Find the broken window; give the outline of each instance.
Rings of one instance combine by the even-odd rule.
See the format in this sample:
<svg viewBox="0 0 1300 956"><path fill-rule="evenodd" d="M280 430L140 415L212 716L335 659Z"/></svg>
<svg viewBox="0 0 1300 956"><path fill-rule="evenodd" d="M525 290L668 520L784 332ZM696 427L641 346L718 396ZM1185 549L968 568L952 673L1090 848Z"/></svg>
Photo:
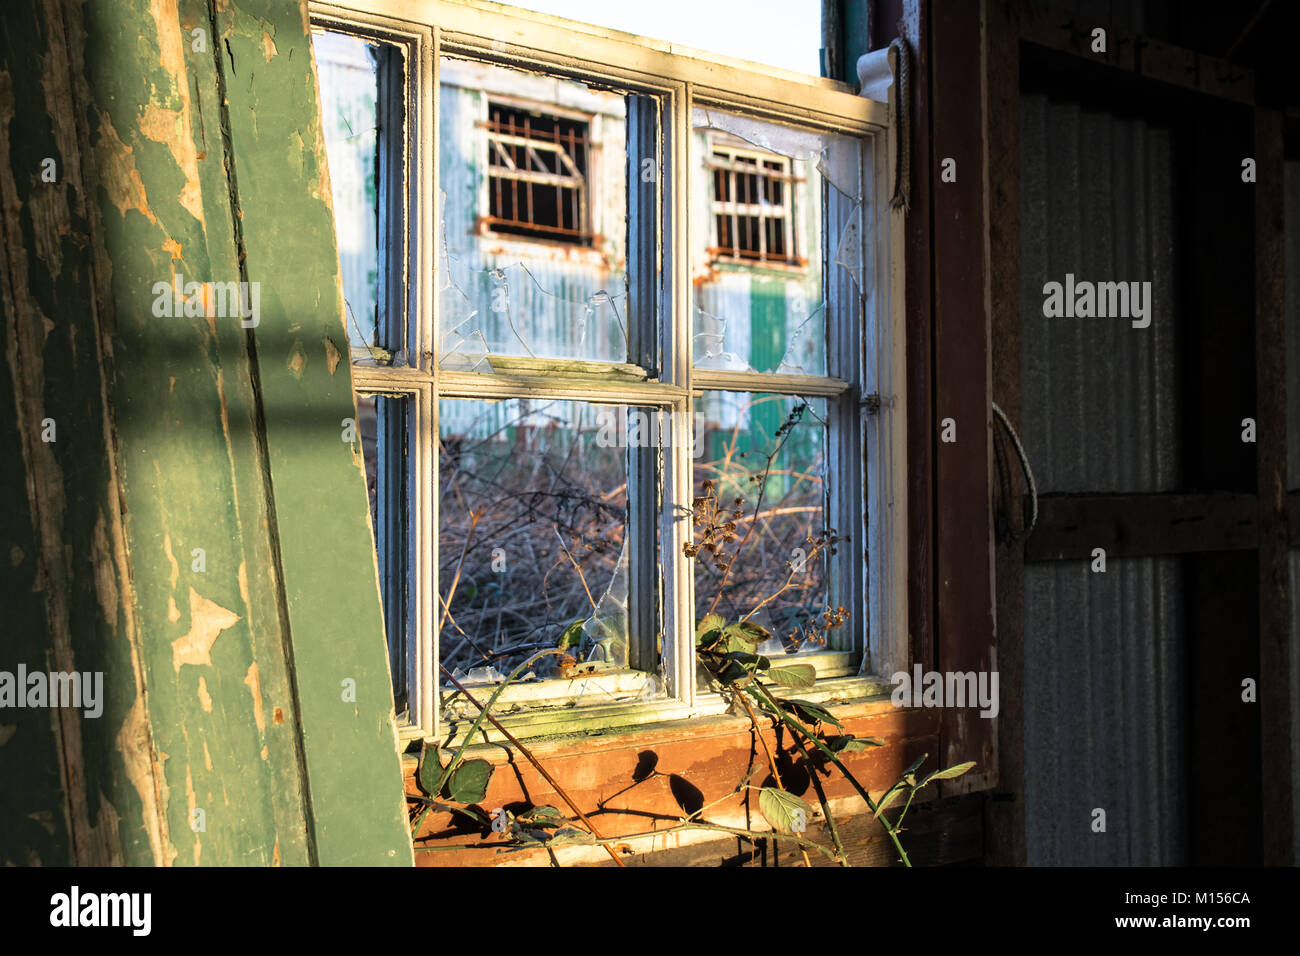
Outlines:
<svg viewBox="0 0 1300 956"><path fill-rule="evenodd" d="M438 8L449 22L418 24L368 15L348 24L334 5L314 11L320 28L345 33L367 50L385 47L403 82L384 88L382 63L367 52L373 73L320 70L324 108L360 95L366 107L348 125L326 117L328 161L334 175L340 250L372 242L377 287L399 275L401 292L386 294L403 324L385 325L383 304L363 306L379 318L355 335L352 368L402 733L455 737L477 713L457 684L483 700L514 674L493 708L519 733L543 733L671 719L720 711L724 702L696 672L695 622L709 612L758 624L770 635L761 652L812 663L820 683L807 695L852 695L873 684L849 683L891 665L907 628L898 618L900 527L893 519L903 435L893 396L899 316L886 279L884 107L841 91L727 67L723 89L716 68L624 37L582 33L529 14L453 6ZM374 116L373 145L355 146L347 132ZM363 217L347 213L369 181L380 184ZM404 178L384 192L383 174L398 169Z"/></svg>
<svg viewBox="0 0 1300 956"><path fill-rule="evenodd" d="M487 124L489 213L484 222L495 232L581 245L589 245L591 237L587 230L587 167L589 122L489 102Z"/></svg>

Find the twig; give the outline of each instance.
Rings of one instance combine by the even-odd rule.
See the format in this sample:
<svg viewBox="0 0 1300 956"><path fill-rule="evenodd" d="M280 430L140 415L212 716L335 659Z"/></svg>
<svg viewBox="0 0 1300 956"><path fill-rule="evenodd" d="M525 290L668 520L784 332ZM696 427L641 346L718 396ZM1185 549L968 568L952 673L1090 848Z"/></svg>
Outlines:
<svg viewBox="0 0 1300 956"><path fill-rule="evenodd" d="M558 530L553 527L556 536L562 550L565 555L573 565L577 572L583 588L593 611L596 609L596 603L591 593L582 570L580 566L571 554Z"/></svg>
<svg viewBox="0 0 1300 956"><path fill-rule="evenodd" d="M470 703L479 708L487 719L535 768L586 826L599 843L602 839L595 827L562 787L549 773L531 752L473 697L457 679L440 663L440 669L444 675L466 698ZM626 866L612 848L606 845L607 852L619 867Z"/></svg>
<svg viewBox="0 0 1300 956"><path fill-rule="evenodd" d="M759 739L765 751L774 780L778 789L784 791L785 787L781 780L779 770L771 750L764 736L756 714L743 693L736 696L745 708L749 716L756 735ZM811 868L811 863L806 852L801 845L800 850L806 866Z"/></svg>

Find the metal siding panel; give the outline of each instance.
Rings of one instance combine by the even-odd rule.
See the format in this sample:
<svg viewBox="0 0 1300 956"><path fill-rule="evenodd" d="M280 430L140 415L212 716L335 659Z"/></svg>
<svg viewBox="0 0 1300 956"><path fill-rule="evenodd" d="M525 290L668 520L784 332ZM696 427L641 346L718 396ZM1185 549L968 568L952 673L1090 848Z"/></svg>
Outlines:
<svg viewBox="0 0 1300 956"><path fill-rule="evenodd" d="M1022 385L1024 444L1042 492L1156 492L1177 488L1179 477L1174 381L1172 152L1168 134L1136 120L1123 120L1038 96L1024 96L1021 109ZM1025 569L1026 818L1030 864L1140 865L1175 864L1184 860L1182 669L1181 566L1176 558L1109 559L1104 576L1080 562L1029 565ZM1063 280L1068 271L1080 281L1151 281L1154 304L1151 328L1137 331L1123 318L1046 319L1042 313L1043 283ZM1091 832L1091 811L1098 806L1107 810L1107 834Z"/></svg>

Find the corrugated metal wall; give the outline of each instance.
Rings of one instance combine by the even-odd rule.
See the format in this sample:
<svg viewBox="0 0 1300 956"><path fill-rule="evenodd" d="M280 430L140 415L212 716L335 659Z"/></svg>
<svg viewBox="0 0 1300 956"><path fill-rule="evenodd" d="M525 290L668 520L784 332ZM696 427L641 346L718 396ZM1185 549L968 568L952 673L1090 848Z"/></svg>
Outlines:
<svg viewBox="0 0 1300 956"><path fill-rule="evenodd" d="M1180 482L1175 367L1172 145L1168 134L1136 120L1120 119L1028 94L1021 104L1022 397L1024 444L1041 492L1154 492L1176 489ZM1069 865L1167 865L1185 862L1185 771L1183 574L1178 558L1107 559L1105 573L1094 573L1087 561L1032 564L1025 568L1026 799L1028 863ZM1064 280L1068 272L1081 281L1151 281L1154 304L1150 328L1136 329L1124 318L1044 318L1043 285ZM1106 832L1092 831L1095 807L1106 810Z"/></svg>

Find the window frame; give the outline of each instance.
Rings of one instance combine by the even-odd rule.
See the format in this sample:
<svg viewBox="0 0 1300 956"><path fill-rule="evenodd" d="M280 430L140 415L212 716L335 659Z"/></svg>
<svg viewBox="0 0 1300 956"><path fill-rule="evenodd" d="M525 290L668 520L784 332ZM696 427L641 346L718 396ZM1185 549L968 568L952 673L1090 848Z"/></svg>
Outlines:
<svg viewBox="0 0 1300 956"><path fill-rule="evenodd" d="M855 95L840 82L747 63L546 15L465 0L351 0L345 5L310 2L311 26L402 45L406 60L405 205L400 238L407 286L406 350L389 365L353 350L353 391L415 395L421 435L411 440L415 474L433 476L411 487L413 532L409 673L417 683L398 728L401 739L454 737L457 730L440 713L437 667L437 400L458 397L508 398L526 394L665 409L674 453L665 455L661 477L664 505L654 517L661 549L660 615L668 696L661 700L530 711L504 719L514 734L532 736L624 727L723 713L725 698L695 685L693 564L681 551L692 538L690 515L694 487L688 430L696 394L713 389L827 397L835 415L860 416L861 448L854 456L828 442L828 469L858 493L838 495L838 513L827 513L826 522L842 530L862 521L866 538L851 548L860 601L852 608L864 643L861 676L823 678L803 696L828 702L887 694L887 675L910 664L906 590L906 474L902 216L887 200L892 138L886 104ZM629 314L629 364L564 362L563 374L545 360L494 358L494 374L439 368L435 362L440 215L437 153L439 60L446 55L577 79L659 99L657 222L636 214L645 201L641 190L628 189L629 265L637 242L654 242L659 269L629 273L629 303L652 304L660 319L654 341L634 339ZM827 315L857 316L857 321L828 322L825 377L710 370L693 367L694 305L691 270L694 230L711 228L691 218L701 207L692 167L692 111L697 106L859 139L862 159L860 288L833 266L835 248L822 249ZM582 33L583 62L557 51L574 49L574 32ZM629 495L629 510L657 506ZM628 116L628 142L639 133ZM826 233L824 246L834 246L839 237Z"/></svg>

